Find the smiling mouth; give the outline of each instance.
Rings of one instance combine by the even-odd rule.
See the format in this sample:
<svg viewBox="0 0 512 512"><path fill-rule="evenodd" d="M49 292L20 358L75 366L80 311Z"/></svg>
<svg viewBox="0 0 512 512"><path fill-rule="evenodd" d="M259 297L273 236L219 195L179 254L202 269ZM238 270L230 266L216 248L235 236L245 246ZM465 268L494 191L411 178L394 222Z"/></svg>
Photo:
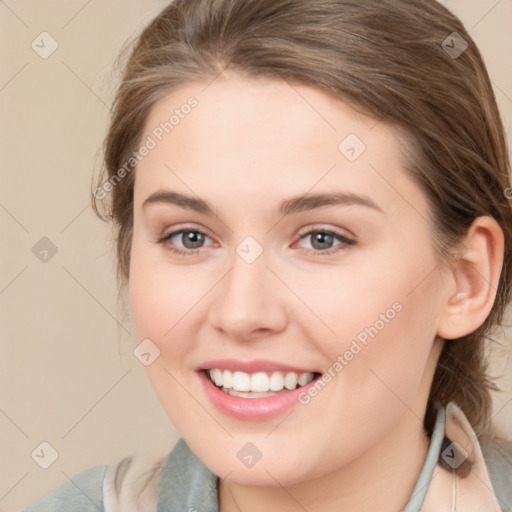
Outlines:
<svg viewBox="0 0 512 512"><path fill-rule="evenodd" d="M249 373L238 371L222 370L217 368L213 368L208 370L203 370L206 375L213 384L223 392L232 396L247 398L264 398L291 391L306 385L321 375L319 372L307 372L303 373L275 371L273 372L261 372Z"/></svg>

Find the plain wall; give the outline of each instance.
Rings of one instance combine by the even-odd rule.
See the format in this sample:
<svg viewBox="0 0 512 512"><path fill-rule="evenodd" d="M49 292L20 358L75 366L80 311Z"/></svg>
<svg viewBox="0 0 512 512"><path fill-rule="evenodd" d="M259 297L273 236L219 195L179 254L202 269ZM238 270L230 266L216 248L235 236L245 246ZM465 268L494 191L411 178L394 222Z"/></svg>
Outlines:
<svg viewBox="0 0 512 512"><path fill-rule="evenodd" d="M179 437L153 394L144 369L132 353L136 342L131 322L118 308L109 227L97 220L90 207L89 195L92 173L100 164L100 151L115 85L112 64L122 43L150 20L167 2L159 0L84 0L48 1L7 0L0 3L1 64L0 71L1 166L0 201L1 250L0 269L0 451L0 511L17 511L88 466L114 461L133 452L167 453ZM509 135L512 109L512 75L509 57L512 46L512 2L508 0L449 0L443 2L461 17L484 55ZM509 376L501 380L505 392L496 396L496 420L501 429L512 436L512 373L511 344L512 332L509 327L503 334L504 349L493 356L494 371ZM58 459L47 469L42 469L30 455L45 440L58 452ZM32 41L39 42L39 52L48 51L51 42L47 38L43 48L38 35L45 30L58 42L58 49L45 60L31 48Z"/></svg>

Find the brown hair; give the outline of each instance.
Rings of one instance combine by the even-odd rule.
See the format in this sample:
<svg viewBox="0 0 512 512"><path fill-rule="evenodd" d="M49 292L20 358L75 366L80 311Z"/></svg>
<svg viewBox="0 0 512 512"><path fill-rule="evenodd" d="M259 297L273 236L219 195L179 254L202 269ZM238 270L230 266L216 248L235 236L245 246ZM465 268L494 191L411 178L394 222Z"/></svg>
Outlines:
<svg viewBox="0 0 512 512"><path fill-rule="evenodd" d="M382 121L389 123L405 136L406 170L422 188L429 202L433 241L443 264L451 262L471 224L478 216L489 215L499 223L505 235L505 259L495 302L488 318L474 333L445 343L434 377L424 422L426 430L431 435L436 415L436 403L457 402L481 438L491 432L491 390L494 386L486 372L485 341L490 338L491 328L500 324L511 293L512 261L512 231L511 202L504 191L510 186L508 152L503 128L488 74L478 49L460 21L443 6L432 0L307 0L176 0L166 7L142 32L124 65L124 74L114 102L111 123L104 145L105 165L103 180L110 180L112 193L100 214L98 188L93 196L94 209L101 217L112 219L116 236L119 279L124 285L128 279L133 217L134 162L129 160L140 141L148 114L154 103L180 85L199 80L212 80L227 68L250 77L267 77L315 87ZM118 170L129 162L128 170L120 180Z"/></svg>

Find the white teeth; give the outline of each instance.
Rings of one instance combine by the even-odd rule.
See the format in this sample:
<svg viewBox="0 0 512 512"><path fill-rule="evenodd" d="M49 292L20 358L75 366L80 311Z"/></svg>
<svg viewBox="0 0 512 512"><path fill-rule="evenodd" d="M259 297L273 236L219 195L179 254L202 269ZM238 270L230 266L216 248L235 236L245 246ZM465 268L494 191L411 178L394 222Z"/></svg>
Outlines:
<svg viewBox="0 0 512 512"><path fill-rule="evenodd" d="M271 392L257 392L259 393L251 392L242 392L231 389L222 388L223 391L232 396L235 396L243 398L263 398L273 396L277 393Z"/></svg>
<svg viewBox="0 0 512 512"><path fill-rule="evenodd" d="M254 392L264 392L269 391L269 378L265 372L259 372L251 375L251 385L250 390Z"/></svg>
<svg viewBox="0 0 512 512"><path fill-rule="evenodd" d="M214 369L214 376L213 374L214 381L217 386L222 385L223 379L222 371L218 369Z"/></svg>
<svg viewBox="0 0 512 512"><path fill-rule="evenodd" d="M233 373L233 389L239 391L251 391L251 377L248 373L242 372L237 371ZM223 383L215 385L219 386Z"/></svg>
<svg viewBox="0 0 512 512"><path fill-rule="evenodd" d="M232 388L233 386L233 376L231 372L227 370L226 369L223 373L223 380L222 385L226 388Z"/></svg>
<svg viewBox="0 0 512 512"><path fill-rule="evenodd" d="M285 378L284 381L285 386L288 390L292 390L296 388L297 386L298 376L297 374L293 372L288 372L290 373L287 373Z"/></svg>
<svg viewBox="0 0 512 512"><path fill-rule="evenodd" d="M283 389L284 385L284 378L282 372L273 372L270 378L269 387L271 391L280 391Z"/></svg>
<svg viewBox="0 0 512 512"><path fill-rule="evenodd" d="M312 380L312 379L309 378L309 374L301 373L298 378L298 382L299 386L303 386Z"/></svg>
<svg viewBox="0 0 512 512"><path fill-rule="evenodd" d="M270 391L275 392L281 391L285 388L289 390L297 389L297 385L303 386L313 380L314 374L309 372L299 374L294 372L289 372L285 373L277 371L270 374L263 372L259 372L252 374L239 371L232 372L228 370L221 370L216 368L208 371L210 377L216 386L231 389L235 392L246 392L266 393Z"/></svg>

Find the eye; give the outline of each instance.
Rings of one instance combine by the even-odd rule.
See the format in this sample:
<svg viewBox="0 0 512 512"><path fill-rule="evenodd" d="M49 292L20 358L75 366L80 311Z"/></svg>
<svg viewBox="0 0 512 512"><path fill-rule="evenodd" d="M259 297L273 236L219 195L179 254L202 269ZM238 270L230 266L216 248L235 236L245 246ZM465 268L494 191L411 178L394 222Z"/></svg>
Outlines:
<svg viewBox="0 0 512 512"><path fill-rule="evenodd" d="M192 229L181 229L165 235L157 240L158 243L163 244L173 252L180 254L192 255L195 251L193 250L201 249L205 240L211 237L200 231ZM177 247L173 239L182 243L184 248Z"/></svg>
<svg viewBox="0 0 512 512"><path fill-rule="evenodd" d="M306 240L310 239L312 249L309 250L320 255L331 255L345 249L349 246L354 245L356 242L343 234L332 230L326 230L318 229L316 230L311 230L301 236L300 240ZM339 240L338 244L333 245L336 240Z"/></svg>
<svg viewBox="0 0 512 512"><path fill-rule="evenodd" d="M307 250L317 255L327 256L339 252L356 243L356 242L343 234L333 230L317 229L311 230L301 235L300 241L310 239L312 248ZM157 242L166 246L166 248L174 253L188 256L192 256L198 253L204 246L206 239L212 239L201 231L194 229L182 229L174 231L159 238ZM182 248L177 244L182 243ZM333 243L338 240L337 244Z"/></svg>

